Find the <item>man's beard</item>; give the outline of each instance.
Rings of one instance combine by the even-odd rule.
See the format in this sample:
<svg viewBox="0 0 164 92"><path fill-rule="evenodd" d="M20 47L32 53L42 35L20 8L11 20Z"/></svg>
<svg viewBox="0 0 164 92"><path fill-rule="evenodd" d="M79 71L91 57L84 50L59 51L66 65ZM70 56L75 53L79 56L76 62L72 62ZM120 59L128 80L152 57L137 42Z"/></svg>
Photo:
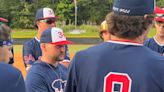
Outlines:
<svg viewBox="0 0 164 92"><path fill-rule="evenodd" d="M64 55L60 55L56 57L55 60L55 61L59 62L64 60Z"/></svg>

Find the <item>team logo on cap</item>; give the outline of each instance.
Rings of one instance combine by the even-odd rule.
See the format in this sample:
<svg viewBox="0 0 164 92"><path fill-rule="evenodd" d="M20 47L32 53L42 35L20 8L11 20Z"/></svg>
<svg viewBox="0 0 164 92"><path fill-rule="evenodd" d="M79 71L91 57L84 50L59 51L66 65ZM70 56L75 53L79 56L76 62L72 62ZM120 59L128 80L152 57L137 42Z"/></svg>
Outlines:
<svg viewBox="0 0 164 92"><path fill-rule="evenodd" d="M53 11L49 10L48 9L48 14L51 15L53 15Z"/></svg>

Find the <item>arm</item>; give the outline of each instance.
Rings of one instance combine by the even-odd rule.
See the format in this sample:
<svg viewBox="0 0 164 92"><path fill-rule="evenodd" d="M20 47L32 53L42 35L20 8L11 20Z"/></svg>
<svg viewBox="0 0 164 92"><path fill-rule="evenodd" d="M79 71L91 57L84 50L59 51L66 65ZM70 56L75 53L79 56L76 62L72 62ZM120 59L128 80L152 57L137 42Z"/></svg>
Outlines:
<svg viewBox="0 0 164 92"><path fill-rule="evenodd" d="M33 55L32 46L33 45L27 42L23 45L23 60L27 70L30 66L31 68L31 66L35 60L34 56Z"/></svg>

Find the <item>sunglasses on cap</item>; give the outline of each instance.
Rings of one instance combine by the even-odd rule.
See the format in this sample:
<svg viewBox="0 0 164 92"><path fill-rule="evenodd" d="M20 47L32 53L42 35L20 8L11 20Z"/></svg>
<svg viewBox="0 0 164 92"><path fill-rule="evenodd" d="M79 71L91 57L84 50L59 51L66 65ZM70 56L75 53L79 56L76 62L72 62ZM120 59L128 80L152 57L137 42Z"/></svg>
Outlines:
<svg viewBox="0 0 164 92"><path fill-rule="evenodd" d="M164 21L156 21L157 24L164 24Z"/></svg>
<svg viewBox="0 0 164 92"><path fill-rule="evenodd" d="M54 22L57 20L53 19L45 19L43 20L39 20L42 22L46 22L48 24L56 23Z"/></svg>
<svg viewBox="0 0 164 92"><path fill-rule="evenodd" d="M0 40L0 46L7 45L8 46L12 46L13 44L13 40L9 39L7 40Z"/></svg>
<svg viewBox="0 0 164 92"><path fill-rule="evenodd" d="M10 23L0 21L0 25L4 24L10 27Z"/></svg>

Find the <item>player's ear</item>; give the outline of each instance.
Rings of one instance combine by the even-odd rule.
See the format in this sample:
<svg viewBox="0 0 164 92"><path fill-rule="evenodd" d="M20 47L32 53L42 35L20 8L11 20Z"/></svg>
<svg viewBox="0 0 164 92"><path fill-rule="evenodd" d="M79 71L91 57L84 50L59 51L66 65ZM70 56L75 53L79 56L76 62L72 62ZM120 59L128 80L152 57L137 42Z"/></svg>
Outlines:
<svg viewBox="0 0 164 92"><path fill-rule="evenodd" d="M145 20L148 16L146 13L144 16Z"/></svg>
<svg viewBox="0 0 164 92"><path fill-rule="evenodd" d="M45 43L41 43L40 45L42 52L45 51L46 51L46 44Z"/></svg>
<svg viewBox="0 0 164 92"><path fill-rule="evenodd" d="M37 28L40 26L40 22L38 21L36 21L35 26L36 24Z"/></svg>

